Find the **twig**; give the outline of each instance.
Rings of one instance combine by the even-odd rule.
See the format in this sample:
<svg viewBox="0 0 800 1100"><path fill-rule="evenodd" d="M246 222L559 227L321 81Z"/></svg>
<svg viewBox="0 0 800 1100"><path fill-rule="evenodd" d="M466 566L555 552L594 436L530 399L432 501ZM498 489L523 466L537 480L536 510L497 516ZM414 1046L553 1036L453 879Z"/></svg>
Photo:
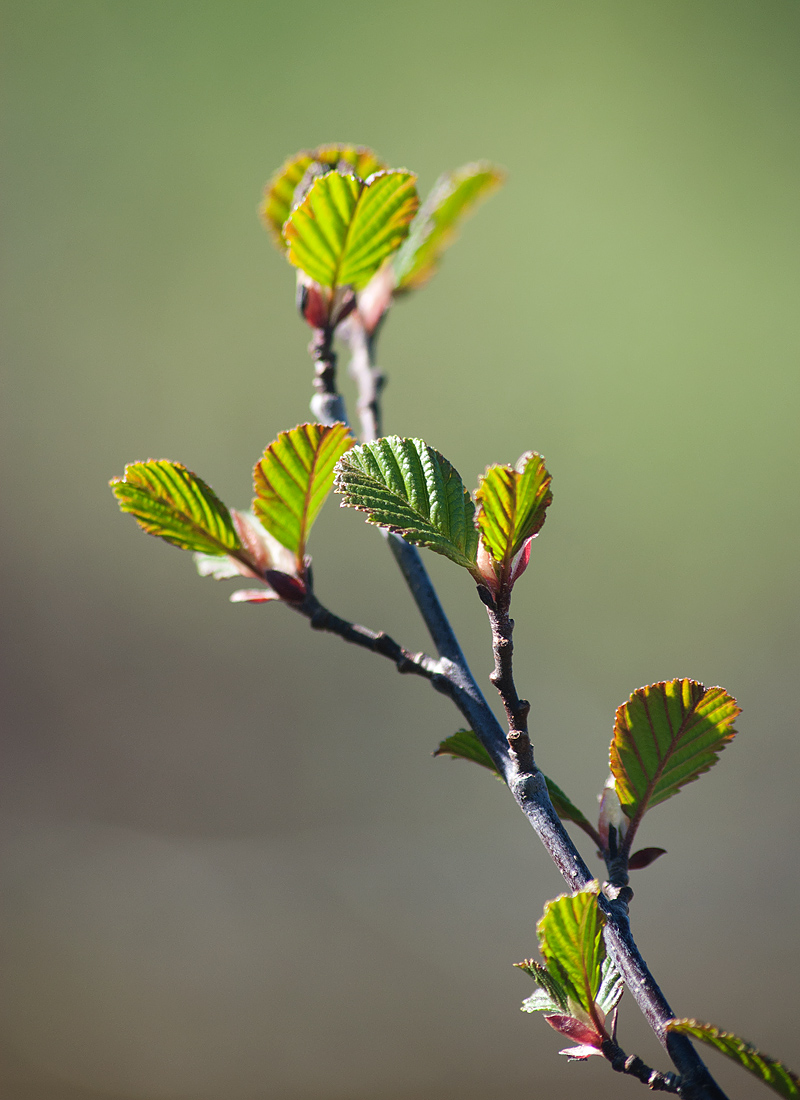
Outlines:
<svg viewBox="0 0 800 1100"><path fill-rule="evenodd" d="M313 382L315 393L311 402L311 410L318 423L327 424L347 421L344 403L337 389L336 381L337 356L333 348L334 325L327 325L323 328L316 328L308 349L315 364L315 370Z"/></svg>
<svg viewBox="0 0 800 1100"><path fill-rule="evenodd" d="M395 535L385 535L439 654L438 673L428 676L435 688L451 697L491 756L521 808L572 891L583 889L594 879L551 804L543 774L536 768L527 731L528 704L519 698L513 680L513 620L508 619L508 603L489 613L498 615L496 639L493 619L494 683L503 689L503 700L509 720L510 734L507 738L473 676L416 548ZM631 934L628 913L629 888L625 887L611 897L601 896L599 902L606 917L604 936L608 953L622 975L632 995L681 1075L681 1095L687 1100L728 1100L685 1035L666 1031L666 1023L676 1016L646 965ZM370 410L371 420L361 419L366 442L380 423L379 390L367 389L373 376L360 365L353 373L359 388L359 408ZM374 339L363 346L371 369L375 346ZM377 646L360 640L355 643L382 652ZM514 750L510 739L516 734Z"/></svg>
<svg viewBox="0 0 800 1100"><path fill-rule="evenodd" d="M648 1066L636 1055L628 1056L613 1040L609 1039L603 1043L602 1052L615 1071L635 1077L654 1091L660 1091L675 1094L680 1094L683 1083L680 1078L671 1073L664 1073L655 1070Z"/></svg>
<svg viewBox="0 0 800 1100"><path fill-rule="evenodd" d="M382 370L374 364L374 353L377 341L378 329L368 336L363 326L355 315L351 315L346 325L345 336L351 352L349 372L356 383L358 394L356 409L361 428L361 436L364 442L374 441L382 435L380 397L386 382L386 377Z"/></svg>

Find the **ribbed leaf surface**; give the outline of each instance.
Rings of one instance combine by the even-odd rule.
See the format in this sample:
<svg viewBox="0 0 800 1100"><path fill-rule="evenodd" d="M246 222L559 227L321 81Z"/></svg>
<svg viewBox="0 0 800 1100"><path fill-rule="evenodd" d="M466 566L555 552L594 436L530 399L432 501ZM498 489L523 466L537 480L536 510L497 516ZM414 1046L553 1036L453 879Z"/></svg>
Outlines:
<svg viewBox="0 0 800 1100"><path fill-rule="evenodd" d="M241 550L241 544L228 509L207 484L181 464L167 460L150 460L126 465L123 478L114 478L110 484L122 511L132 514L139 524L147 533L160 537L182 549L211 554L228 553Z"/></svg>
<svg viewBox="0 0 800 1100"><path fill-rule="evenodd" d="M485 161L466 165L440 177L415 218L408 236L393 262L398 292L407 291L420 286L434 274L440 263L443 252L455 238L462 221L476 209L477 205L505 181L505 172Z"/></svg>
<svg viewBox="0 0 800 1100"><path fill-rule="evenodd" d="M713 1047L736 1062L755 1076L779 1095L791 1100L800 1096L800 1078L783 1064L763 1053L739 1037L708 1024L693 1019L683 1018L670 1021L667 1025L667 1030L677 1032L701 1041Z"/></svg>
<svg viewBox="0 0 800 1100"><path fill-rule="evenodd" d="M570 998L588 1015L593 1014L596 996L600 988L605 950L602 935L605 919L597 904L597 884L593 888L570 895L563 895L545 905L544 914L537 926L541 952L546 961L548 970L570 994Z"/></svg>
<svg viewBox="0 0 800 1100"><path fill-rule="evenodd" d="M688 679L677 679L637 689L626 703L618 708L610 754L610 765L623 811L633 824L629 837L646 810L677 793L680 788L706 771L717 761L719 753L736 733L731 724L741 711L735 700L720 687L705 688L701 683Z"/></svg>
<svg viewBox="0 0 800 1100"><path fill-rule="evenodd" d="M342 504L366 512L370 522L399 533L410 542L427 547L469 569L474 566L477 552L478 534L474 524L474 505L458 473L444 457L419 439L407 439L391 436L355 447L340 460L336 472L335 488L342 496Z"/></svg>
<svg viewBox="0 0 800 1100"><path fill-rule="evenodd" d="M347 426L338 422L333 425L305 424L283 433L265 449L263 457L255 466L253 511L268 532L295 555L298 571L302 571L306 543L310 529L332 487L335 464L354 442Z"/></svg>
<svg viewBox="0 0 800 1100"><path fill-rule="evenodd" d="M476 495L479 508L476 519L484 544L493 558L506 571L524 543L541 529L546 517L546 510L552 501L550 489L551 478L540 455L528 452L520 458L516 468L500 465L489 467L480 482Z"/></svg>
<svg viewBox="0 0 800 1100"><path fill-rule="evenodd" d="M315 180L302 202L294 208L283 228L284 238L289 248L288 257L291 263L300 268L312 279L326 287L351 286L357 290L364 287L386 258L396 250L407 235L408 225L419 207L414 174L404 171L382 171L363 181L355 176L331 172Z"/></svg>
<svg viewBox="0 0 800 1100"><path fill-rule="evenodd" d="M502 780L502 775L498 772L490 755L474 731L461 729L441 742L433 756L448 755L456 759L468 760L490 770ZM545 781L552 804L562 821L568 820L582 827L590 825L588 819L569 799L557 784L545 775Z"/></svg>
<svg viewBox="0 0 800 1100"><path fill-rule="evenodd" d="M387 167L371 150L361 146L330 144L311 150L304 150L289 158L268 183L260 210L260 214L275 244L282 251L286 250L282 232L283 226L290 214L292 207L305 196L297 193L298 185L303 184L301 191L306 190L316 176L334 170L344 174L350 173L365 181L370 175Z"/></svg>

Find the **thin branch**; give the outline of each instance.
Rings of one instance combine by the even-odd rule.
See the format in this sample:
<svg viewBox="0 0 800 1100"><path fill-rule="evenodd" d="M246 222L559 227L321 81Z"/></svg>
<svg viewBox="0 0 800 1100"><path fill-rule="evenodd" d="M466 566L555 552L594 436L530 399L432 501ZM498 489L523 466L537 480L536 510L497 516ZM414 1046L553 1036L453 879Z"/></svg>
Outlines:
<svg viewBox="0 0 800 1100"><path fill-rule="evenodd" d="M655 1070L648 1066L636 1055L628 1056L613 1040L609 1039L602 1045L602 1053L616 1072L634 1076L653 1091L660 1091L680 1095L683 1084L680 1078L671 1073L664 1073Z"/></svg>
<svg viewBox="0 0 800 1100"><path fill-rule="evenodd" d="M346 414L343 400L337 389L336 380L337 356L333 348L334 325L327 325L323 328L316 328L308 349L314 362L315 370L313 382L315 393L311 402L311 411L317 421L323 424L332 424L338 422L346 422Z"/></svg>
<svg viewBox="0 0 800 1100"><path fill-rule="evenodd" d="M584 888L594 879L551 804L543 774L536 768L527 731L528 704L519 698L513 680L513 620L508 619L508 604L494 610L498 616L496 636L492 621L495 662L492 681L503 690L502 698L509 719L510 737L506 736L474 679L417 550L400 537L386 533L386 538L439 653L441 674L430 677L433 686L451 698L485 746L521 808L572 891ZM607 950L648 1022L681 1075L681 1095L688 1100L728 1100L685 1035L665 1031L667 1022L676 1017L647 966L631 934L628 913L629 887L609 891L615 896L598 899L607 919L604 934ZM373 420L361 419L366 441L380 423L379 389L369 389L371 374L362 365L353 371L359 390L359 407L368 410ZM373 371L374 338L362 350L368 355L367 364Z"/></svg>
<svg viewBox="0 0 800 1100"><path fill-rule="evenodd" d="M386 377L383 371L375 365L374 356L378 331L368 335L364 327L355 315L351 315L344 334L352 354L348 371L356 383L358 394L356 409L361 428L361 437L364 442L371 442L381 437L382 431L380 397L386 383Z"/></svg>
<svg viewBox="0 0 800 1100"><path fill-rule="evenodd" d="M503 592L497 596L493 606L486 605L492 632L492 643L495 665L490 677L502 700L509 724L508 741L510 750L521 770L532 773L536 770L527 724L530 707L529 702L519 697L513 678L513 634L514 622L509 615L510 594Z"/></svg>

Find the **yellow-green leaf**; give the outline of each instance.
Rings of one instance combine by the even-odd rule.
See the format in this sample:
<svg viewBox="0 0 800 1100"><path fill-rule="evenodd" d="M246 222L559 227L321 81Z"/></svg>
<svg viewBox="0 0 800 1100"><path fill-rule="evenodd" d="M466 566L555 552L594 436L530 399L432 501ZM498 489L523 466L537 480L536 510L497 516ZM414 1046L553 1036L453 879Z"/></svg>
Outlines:
<svg viewBox="0 0 800 1100"><path fill-rule="evenodd" d="M331 172L315 180L303 200L292 211L283 228L283 235L289 249L288 260L320 285L331 288L350 285L358 291L365 286L386 258L398 248L407 234L408 226L419 205L413 173L392 170L376 172L365 181L355 176Z"/></svg>
<svg viewBox="0 0 800 1100"><path fill-rule="evenodd" d="M766 1055L741 1038L711 1025L687 1018L671 1020L667 1025L667 1030L679 1033L701 1041L716 1049L750 1072L779 1095L789 1100L800 1097L800 1078L782 1063Z"/></svg>
<svg viewBox="0 0 800 1100"><path fill-rule="evenodd" d="M160 537L182 549L211 554L227 554L241 552L242 547L229 510L206 483L180 463L164 460L147 460L126 465L123 478L114 478L110 484L122 511L132 514L139 524L147 533Z"/></svg>
<svg viewBox="0 0 800 1100"><path fill-rule="evenodd" d="M302 573L307 539L310 529L332 487L334 465L354 442L346 425L337 423L333 425L305 424L280 434L265 450L262 458L255 466L253 511L268 532L295 555L298 572Z"/></svg>
<svg viewBox="0 0 800 1100"><path fill-rule="evenodd" d="M454 240L461 223L478 205L505 181L505 173L495 165L483 161L466 165L440 177L413 223L407 239L393 261L398 294L419 287L437 271L444 251Z"/></svg>
<svg viewBox="0 0 800 1100"><path fill-rule="evenodd" d="M667 799L716 763L719 752L734 738L733 722L740 712L735 699L719 687L705 688L704 684L688 679L677 679L637 689L617 711L613 738L610 749L610 764L622 810L631 822L627 835L629 844L641 818L649 808Z"/></svg>
<svg viewBox="0 0 800 1100"><path fill-rule="evenodd" d="M557 978L561 988L567 991L575 1009L582 1011L590 1020L596 1017L595 999L600 989L605 949L602 935L605 919L597 904L599 885L595 882L587 889L568 895L563 895L545 905L544 914L537 926L541 953L545 959L549 973Z"/></svg>
<svg viewBox="0 0 800 1100"><path fill-rule="evenodd" d="M489 467L480 482L476 495L479 506L476 519L485 546L503 573L507 573L514 558L528 540L538 533L546 519L546 511L552 500L550 489L551 477L545 467L543 458L534 452L527 452L520 459L515 468L499 465Z"/></svg>
<svg viewBox="0 0 800 1100"><path fill-rule="evenodd" d="M283 252L285 247L282 231L293 207L304 195L314 178L332 170L345 174L350 173L365 181L370 175L387 167L372 150L365 147L331 143L312 150L303 150L288 159L269 181L259 212L276 246Z"/></svg>

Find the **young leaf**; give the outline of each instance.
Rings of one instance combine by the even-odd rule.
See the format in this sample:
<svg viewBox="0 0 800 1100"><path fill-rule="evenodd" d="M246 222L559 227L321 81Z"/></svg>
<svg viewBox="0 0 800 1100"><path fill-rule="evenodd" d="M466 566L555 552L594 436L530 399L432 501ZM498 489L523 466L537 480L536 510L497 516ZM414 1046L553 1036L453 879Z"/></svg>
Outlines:
<svg viewBox="0 0 800 1100"><path fill-rule="evenodd" d="M293 209L283 228L283 235L289 249L288 260L320 285L331 288L351 286L358 291L366 285L385 259L397 249L407 234L408 226L419 205L414 174L402 171L379 171L364 181L355 176L331 172L316 179L300 204Z"/></svg>
<svg viewBox="0 0 800 1100"><path fill-rule="evenodd" d="M346 425L337 423L333 425L305 424L280 434L265 450L263 457L254 468L254 512L267 531L294 555L298 574L302 574L307 538L312 525L332 487L334 467L337 461L354 442Z"/></svg>
<svg viewBox="0 0 800 1100"><path fill-rule="evenodd" d="M370 175L387 167L372 150L359 146L332 144L300 152L289 158L269 181L259 212L275 244L283 252L285 248L282 230L293 206L304 197L304 193L316 176L334 170L344 174L350 173L365 181Z"/></svg>
<svg viewBox="0 0 800 1100"><path fill-rule="evenodd" d="M207 484L181 464L167 460L148 460L127 465L123 477L112 479L110 485L122 511L132 514L139 524L147 533L160 537L182 549L215 555L242 552L242 545L228 509Z"/></svg>
<svg viewBox="0 0 800 1100"><path fill-rule="evenodd" d="M598 885L594 883L592 888L569 895L564 895L546 904L543 916L537 926L541 952L546 961L548 972L559 980L560 985L568 991L570 1002L588 1018L595 1024L597 1017L595 999L600 988L605 950L602 934L605 919L597 904Z"/></svg>
<svg viewBox="0 0 800 1100"><path fill-rule="evenodd" d="M476 518L483 542L494 560L499 564L504 575L509 575L512 562L527 541L538 533L546 519L546 510L552 501L550 489L551 477L544 465L544 460L535 452L526 452L515 467L496 465L488 468L477 489L476 499L480 506Z"/></svg>
<svg viewBox="0 0 800 1100"><path fill-rule="evenodd" d="M626 838L628 846L646 810L677 793L680 788L706 771L717 761L719 753L736 733L731 725L741 710L734 699L719 687L706 688L698 682L687 679L678 679L637 689L626 703L618 708L610 754L610 763L622 809L631 822Z"/></svg>
<svg viewBox="0 0 800 1100"><path fill-rule="evenodd" d="M789 1100L800 1097L800 1078L783 1064L761 1052L741 1038L710 1025L693 1019L682 1018L670 1021L667 1025L667 1030L683 1034L708 1044L727 1056L754 1075L779 1095Z"/></svg>
<svg viewBox="0 0 800 1100"><path fill-rule="evenodd" d="M506 173L486 161L466 165L440 177L412 225L407 239L395 257L393 263L397 288L400 293L419 287L435 273L440 263L443 252L454 240L461 222L476 208L478 204L504 182Z"/></svg>
<svg viewBox="0 0 800 1100"><path fill-rule="evenodd" d="M473 762L491 771L501 780L506 781L494 764L491 757L474 731L462 729L442 741L433 756L447 755ZM557 784L545 775L545 781L552 804L562 821L569 820L583 828L591 828L590 823L583 813L573 804Z"/></svg>
<svg viewBox="0 0 800 1100"><path fill-rule="evenodd" d="M336 471L335 489L342 494L342 504L366 512L370 522L401 534L407 541L427 547L472 571L475 567L478 537L474 522L474 505L458 473L443 456L419 439L404 439L392 436L354 447L339 461Z"/></svg>

